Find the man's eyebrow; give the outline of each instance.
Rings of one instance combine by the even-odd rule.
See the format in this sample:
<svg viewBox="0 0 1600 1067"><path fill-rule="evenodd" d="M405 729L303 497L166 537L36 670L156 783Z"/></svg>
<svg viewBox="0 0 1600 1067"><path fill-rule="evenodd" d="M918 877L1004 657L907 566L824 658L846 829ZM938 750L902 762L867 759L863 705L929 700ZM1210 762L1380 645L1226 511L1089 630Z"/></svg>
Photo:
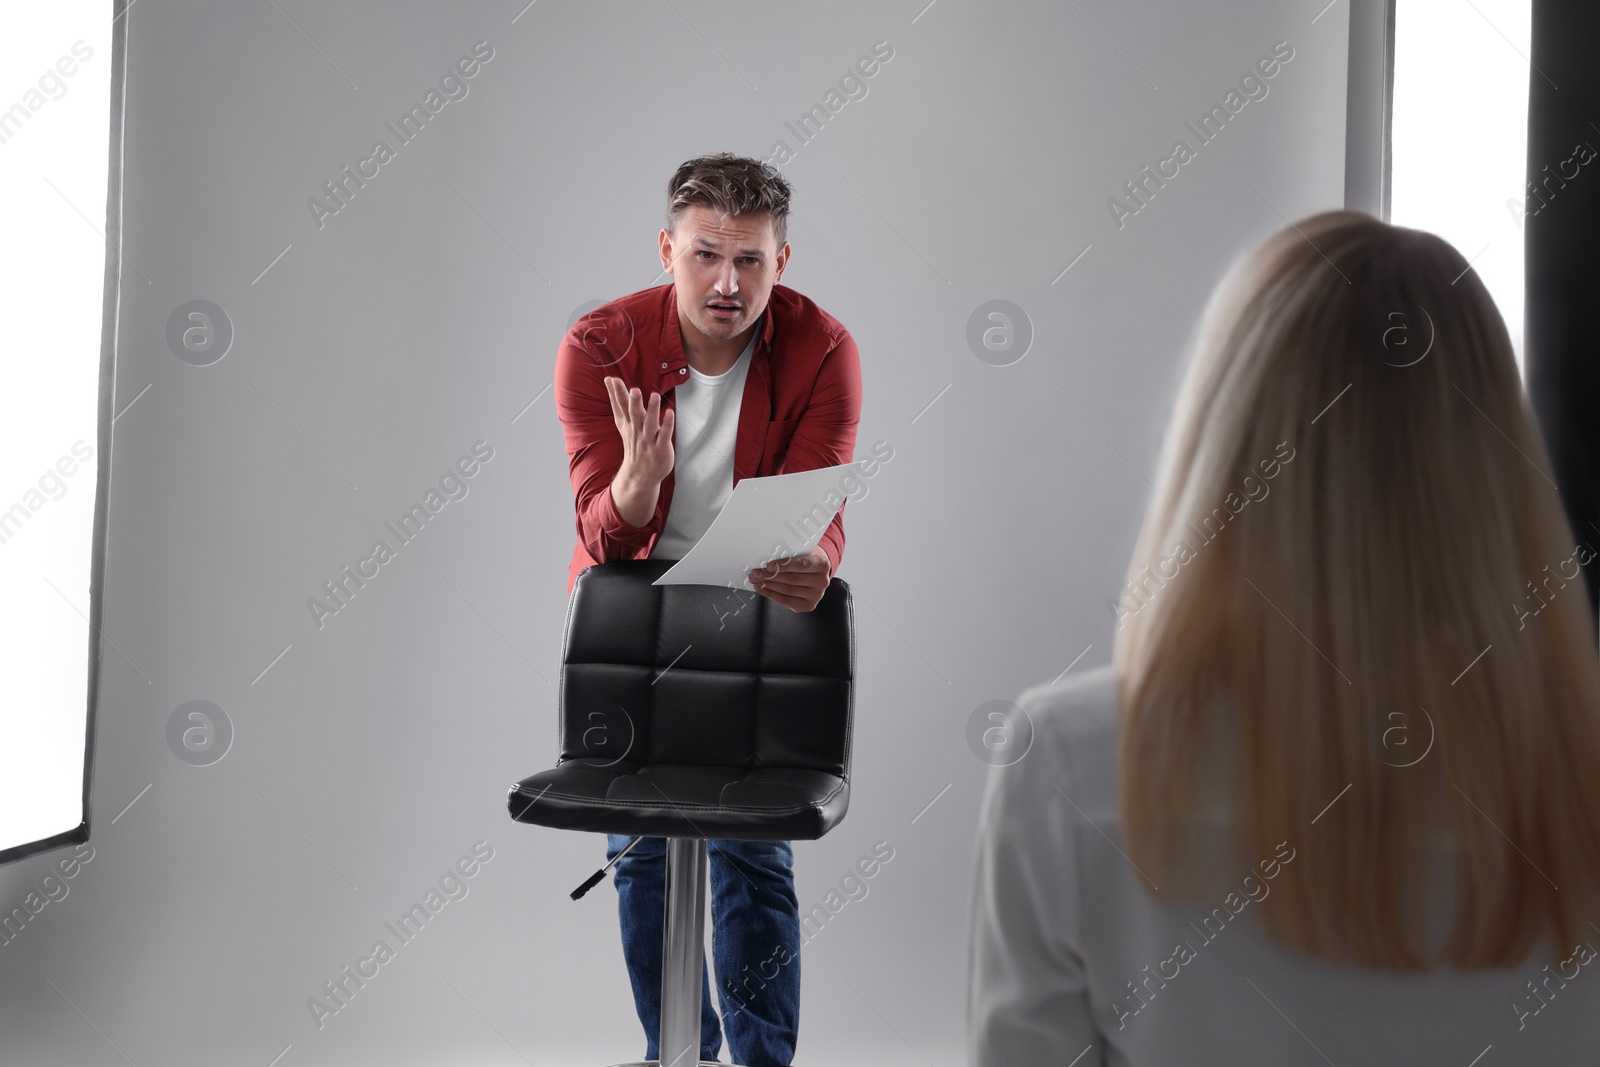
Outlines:
<svg viewBox="0 0 1600 1067"><path fill-rule="evenodd" d="M703 235L696 236L695 244L706 247L712 250L720 250L721 244ZM748 247L740 250L740 253L745 255L764 256L764 249L757 247Z"/></svg>

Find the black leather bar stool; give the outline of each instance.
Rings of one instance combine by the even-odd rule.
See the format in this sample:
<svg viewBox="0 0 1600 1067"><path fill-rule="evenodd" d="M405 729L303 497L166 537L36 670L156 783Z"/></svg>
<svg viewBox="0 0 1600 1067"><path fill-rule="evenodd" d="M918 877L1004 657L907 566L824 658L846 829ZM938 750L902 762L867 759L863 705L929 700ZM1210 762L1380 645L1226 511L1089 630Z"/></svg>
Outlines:
<svg viewBox="0 0 1600 1067"><path fill-rule="evenodd" d="M658 1058L648 1065L698 1065L707 879L707 840L795 840L820 838L842 820L848 806L853 718L854 633L849 585L835 576L816 610L798 613L751 592L707 585L653 586L672 561L638 559L591 566L580 573L569 601L560 683L560 753L557 766L519 781L510 791L508 808L516 821L562 829L667 838L665 923Z"/></svg>

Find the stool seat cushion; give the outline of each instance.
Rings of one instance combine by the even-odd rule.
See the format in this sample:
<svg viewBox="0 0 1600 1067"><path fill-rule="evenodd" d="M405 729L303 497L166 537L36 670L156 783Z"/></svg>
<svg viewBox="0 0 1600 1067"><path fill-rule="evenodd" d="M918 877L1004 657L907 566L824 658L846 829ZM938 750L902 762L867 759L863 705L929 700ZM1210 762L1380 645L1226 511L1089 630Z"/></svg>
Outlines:
<svg viewBox="0 0 1600 1067"><path fill-rule="evenodd" d="M746 768L576 758L521 780L512 791L508 806L515 819L563 829L632 835L738 840L810 840L820 838L842 818L848 805L848 783L841 776L804 768Z"/></svg>

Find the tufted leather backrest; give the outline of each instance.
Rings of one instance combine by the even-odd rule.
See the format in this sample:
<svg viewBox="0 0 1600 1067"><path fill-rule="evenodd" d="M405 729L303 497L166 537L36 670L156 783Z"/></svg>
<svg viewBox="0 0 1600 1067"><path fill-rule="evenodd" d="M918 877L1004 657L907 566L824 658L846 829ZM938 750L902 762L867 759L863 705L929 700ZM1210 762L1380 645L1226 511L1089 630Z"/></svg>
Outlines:
<svg viewBox="0 0 1600 1067"><path fill-rule="evenodd" d="M580 573L570 598L560 681L560 758L748 769L793 768L824 772L848 780L852 731L854 658L852 601L847 583L835 577L815 610L799 613L752 592L705 585L656 586L651 583L673 564L667 560L636 560L590 566Z"/></svg>

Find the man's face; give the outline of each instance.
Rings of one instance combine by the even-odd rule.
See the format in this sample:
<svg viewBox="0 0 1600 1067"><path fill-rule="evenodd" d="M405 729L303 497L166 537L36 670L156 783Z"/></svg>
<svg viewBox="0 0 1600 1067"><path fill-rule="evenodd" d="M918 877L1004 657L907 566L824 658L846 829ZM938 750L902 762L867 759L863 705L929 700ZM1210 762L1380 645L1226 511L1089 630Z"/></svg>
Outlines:
<svg viewBox="0 0 1600 1067"><path fill-rule="evenodd" d="M733 217L703 205L690 205L679 218L675 237L663 229L659 237L663 268L673 274L678 307L694 327L709 339L729 340L749 329L765 309L773 286L779 281L790 252L788 243L778 250L769 212Z"/></svg>

